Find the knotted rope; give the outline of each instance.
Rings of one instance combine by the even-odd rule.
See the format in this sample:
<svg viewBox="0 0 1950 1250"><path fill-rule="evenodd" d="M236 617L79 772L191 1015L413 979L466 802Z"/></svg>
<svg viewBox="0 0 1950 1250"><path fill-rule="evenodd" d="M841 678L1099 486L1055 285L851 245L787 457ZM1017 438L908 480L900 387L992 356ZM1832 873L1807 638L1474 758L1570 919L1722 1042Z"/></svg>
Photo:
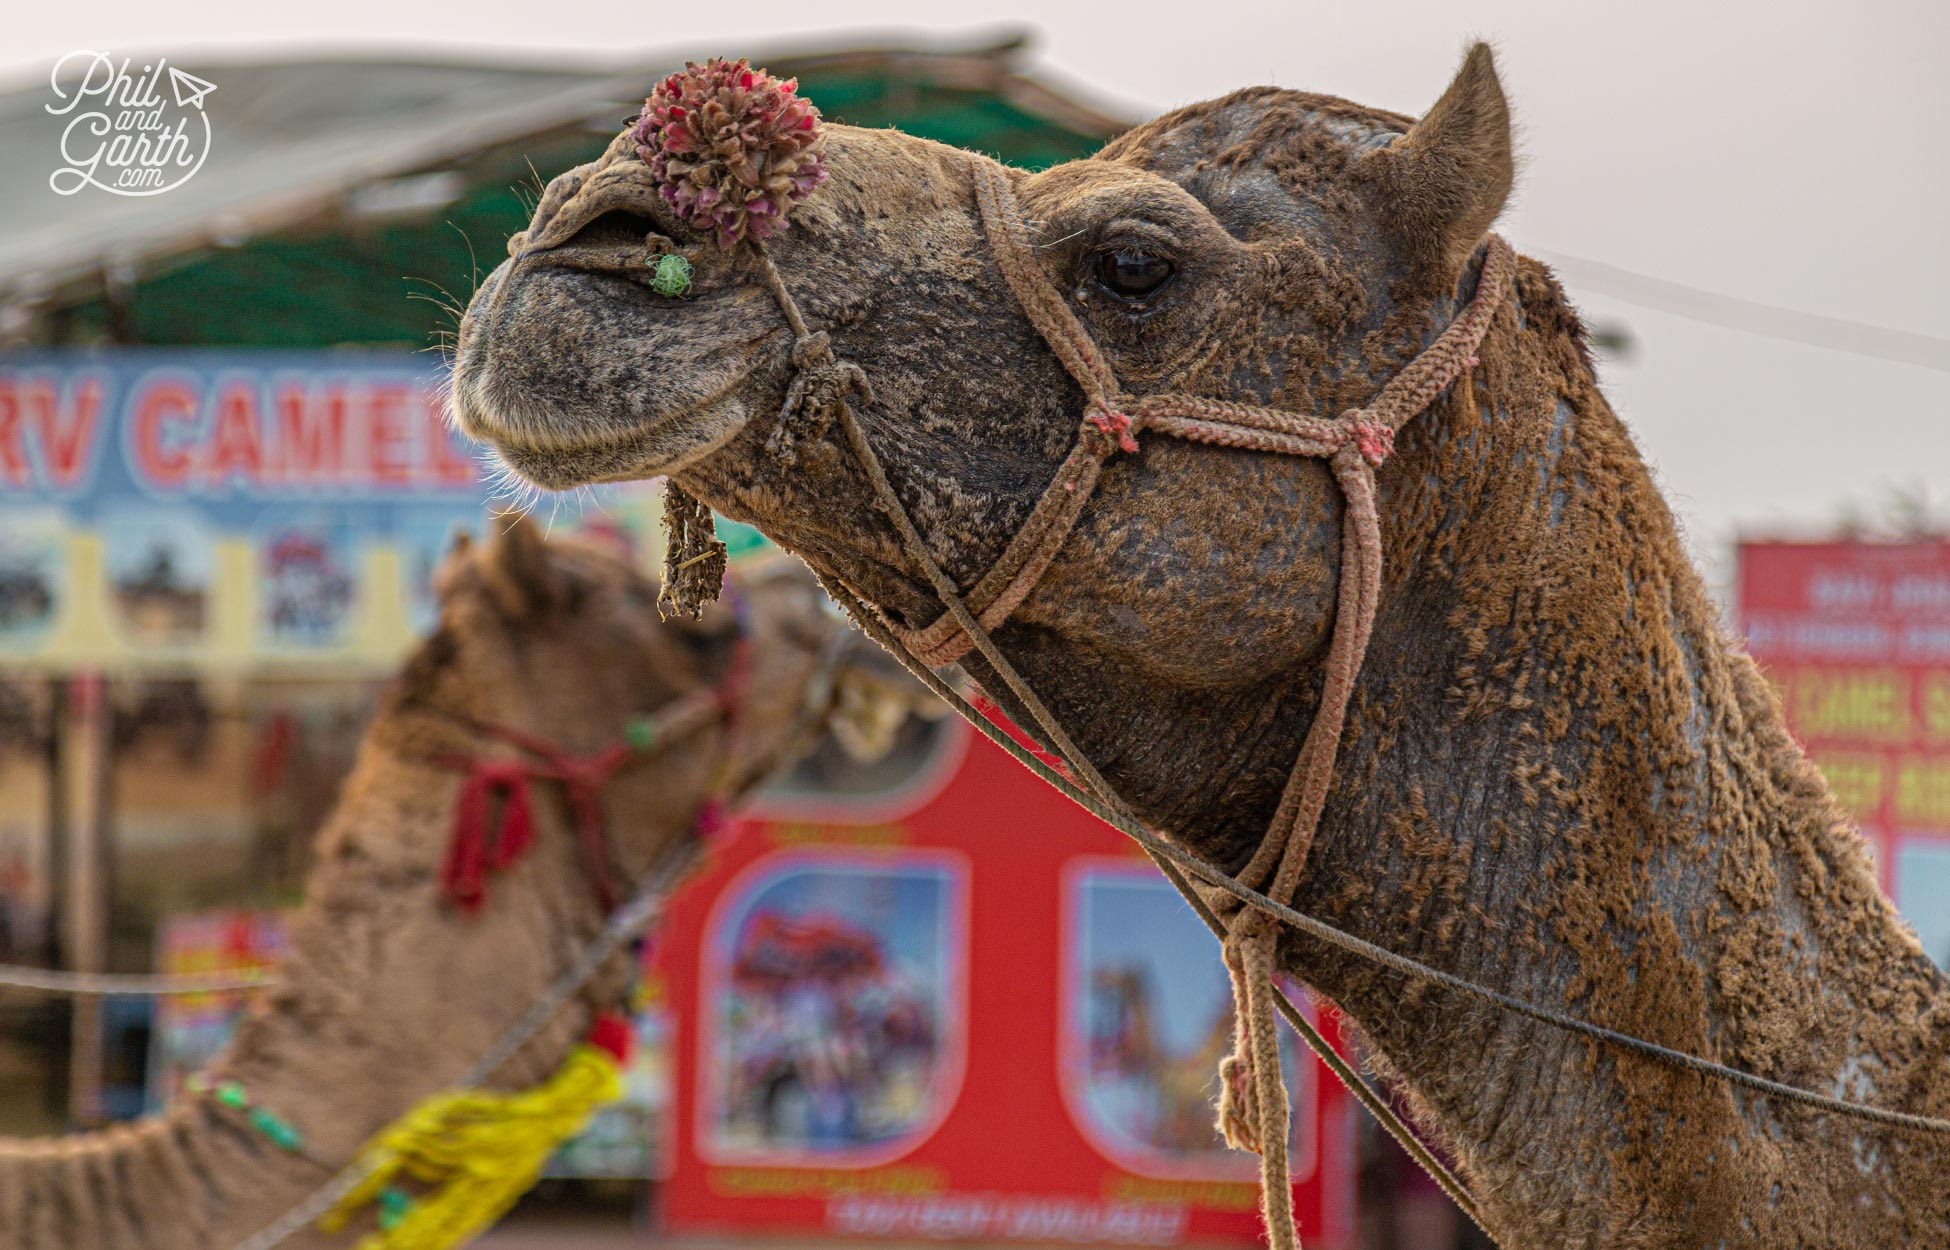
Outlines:
<svg viewBox="0 0 1950 1250"><path fill-rule="evenodd" d="M728 562L728 548L716 534L711 509L680 488L673 480L666 479L664 487L663 519L666 536L663 576L658 598L659 604L669 603L676 614L694 620L700 618L704 605L718 597Z"/></svg>
<svg viewBox="0 0 1950 1250"><path fill-rule="evenodd" d="M827 332L806 333L803 321L795 329L795 339L790 356L794 377L767 442L767 451L789 467L798 463L800 445L824 438L837 418L840 404L852 399L868 405L874 400L865 372L856 364L835 358ZM760 252L769 280L778 280L777 269L759 244L753 244Z"/></svg>

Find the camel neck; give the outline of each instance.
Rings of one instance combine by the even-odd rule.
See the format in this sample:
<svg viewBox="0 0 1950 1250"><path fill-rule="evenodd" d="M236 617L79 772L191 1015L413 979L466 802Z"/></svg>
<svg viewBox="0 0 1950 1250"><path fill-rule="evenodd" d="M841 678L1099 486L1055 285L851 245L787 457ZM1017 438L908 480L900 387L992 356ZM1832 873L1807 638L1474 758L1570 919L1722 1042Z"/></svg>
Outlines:
<svg viewBox="0 0 1950 1250"><path fill-rule="evenodd" d="M602 921L559 804L539 797L533 804L536 833L517 870L489 875L485 903L472 914L440 896L436 870L449 840L453 773L370 742L318 841L318 866L307 886L306 906L294 917L281 987L244 1020L213 1075L233 1079L302 1129L323 1158L347 1158L378 1128L462 1075L562 970L565 951L595 935ZM523 1087L549 1074L588 1022L588 1009L576 1006L540 1042L525 1049L494 1078L497 1085ZM564 943L536 942L536 933L561 933Z"/></svg>
<svg viewBox="0 0 1950 1250"><path fill-rule="evenodd" d="M1381 484L1389 580L1298 905L1356 934L1482 983L1616 1029L1800 1086L1937 1115L1950 1108L1950 1015L1950 992L1879 891L1864 850L1791 737L1760 673L1728 639L1629 434L1603 400L1556 289L1535 272L1522 285L1521 313L1487 342L1476 383L1419 418ZM1284 966L1342 1006L1471 1175L1505 1245L1700 1244L1942 1244L1950 1205L1921 1151L1610 1052L1294 939L1281 949ZM1293 633L1210 614L1207 629L1226 643L1190 665L1146 645L1139 629L1083 637L1025 620L1007 638L1019 664L1105 775L1152 822L1212 859L1236 867L1258 842L1318 698L1318 674L1294 663ZM1293 602L1249 606L1278 624L1326 612L1324 595L1303 585ZM1852 1241L1839 1213L1860 1202L1886 1214L1873 1239ZM1316 546L1331 550L1337 517L1314 522ZM1804 1235L1832 1220L1841 1231L1825 1242ZM1222 681L1229 663L1262 679ZM1272 593L1280 566L1246 593Z"/></svg>
<svg viewBox="0 0 1950 1250"><path fill-rule="evenodd" d="M1625 1032L1802 1086L1914 1110L1950 1103L1941 1036L1922 1020L1950 1009L1950 991L1879 891L1866 853L1790 736L1761 674L1724 632L1631 440L1585 370L1556 365L1550 390L1523 385L1546 357L1527 326L1497 363L1483 412L1475 449L1498 472L1437 475L1475 493L1467 520L1422 535L1423 562L1400 585L1378 631L1330 817L1318 839L1300 904L1356 933L1471 979ZM1943 1240L1950 1203L1899 1141L1849 1129L1650 1064L1295 941L1283 951L1288 967L1342 1005L1468 1171L1509 1245L1760 1244L1881 1245ZM1804 1236L1858 1202L1880 1213L1874 1237L1842 1229L1829 1241Z"/></svg>
<svg viewBox="0 0 1950 1250"><path fill-rule="evenodd" d="M299 1133L306 1159L281 1149L240 1110L210 1095L188 1096L142 1123L51 1140L0 1142L0 1224L21 1250L123 1245L149 1250L220 1250L242 1242L296 1205L329 1177L321 1164L346 1164L378 1130L459 1077L559 971L564 950L601 924L566 831L544 823L522 871L493 878L489 904L471 919L434 896L453 778L379 747L371 734L318 843L318 858L277 985L254 1004L208 1075L211 1082L234 1082L247 1104L270 1112ZM552 1072L588 1024L588 1009L574 1005L498 1073L493 1085L530 1085ZM597 994L619 988L621 966L598 976ZM305 1234L289 1244L301 1247L343 1244ZM559 821L553 804L541 804L537 821ZM566 940L536 941L549 932Z"/></svg>

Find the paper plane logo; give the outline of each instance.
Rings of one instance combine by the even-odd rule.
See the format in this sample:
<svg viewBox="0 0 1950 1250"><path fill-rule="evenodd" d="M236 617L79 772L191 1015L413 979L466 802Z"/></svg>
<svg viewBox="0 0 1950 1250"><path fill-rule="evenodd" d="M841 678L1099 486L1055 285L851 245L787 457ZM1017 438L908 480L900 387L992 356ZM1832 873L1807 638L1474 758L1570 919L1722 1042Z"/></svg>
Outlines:
<svg viewBox="0 0 1950 1250"><path fill-rule="evenodd" d="M203 103L218 85L171 65L162 57L136 68L129 57L118 62L107 53L85 50L70 53L57 62L49 78L55 100L46 106L48 114L67 118L59 143L60 166L49 176L49 187L59 195L73 195L90 186L120 196L158 195L186 183L206 162L211 148L211 125ZM160 90L166 76L170 94Z"/></svg>
<svg viewBox="0 0 1950 1250"><path fill-rule="evenodd" d="M168 71L178 107L202 109L203 98L216 89L215 84L190 74L179 68L171 66Z"/></svg>

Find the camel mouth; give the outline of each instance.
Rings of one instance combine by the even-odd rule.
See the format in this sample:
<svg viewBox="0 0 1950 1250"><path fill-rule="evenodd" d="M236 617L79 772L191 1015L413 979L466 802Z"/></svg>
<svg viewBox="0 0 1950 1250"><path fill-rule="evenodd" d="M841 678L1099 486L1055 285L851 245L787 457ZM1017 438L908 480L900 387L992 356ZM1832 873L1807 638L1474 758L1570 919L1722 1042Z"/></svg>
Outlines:
<svg viewBox="0 0 1950 1250"><path fill-rule="evenodd" d="M652 303L642 285L574 255L561 264L553 255L528 252L506 261L483 282L464 317L455 353L447 417L467 437L486 444L511 471L534 486L557 491L594 483L634 480L682 471L726 445L749 423L751 410L741 395L761 362L784 353L779 329L763 322L744 333L722 333L737 317L712 316L713 333L692 334L684 319Z"/></svg>
<svg viewBox="0 0 1950 1250"><path fill-rule="evenodd" d="M449 404L449 421L466 436L489 447L496 458L526 483L547 490L567 490L586 485L637 480L679 472L723 447L745 427L751 417L747 406L734 394L724 393L641 424L631 424L611 434L577 433L579 423L559 421L554 413L533 411L532 402L518 395L496 395L491 374L463 373L457 366Z"/></svg>
<svg viewBox="0 0 1950 1250"><path fill-rule="evenodd" d="M694 431L700 424L721 428L721 435L682 458L667 455L655 430L642 435L579 447L537 447L502 441L490 441L497 459L524 482L545 490L562 491L593 484L635 481L677 473L715 452L739 432L748 420L744 404L731 398L721 406L675 418Z"/></svg>

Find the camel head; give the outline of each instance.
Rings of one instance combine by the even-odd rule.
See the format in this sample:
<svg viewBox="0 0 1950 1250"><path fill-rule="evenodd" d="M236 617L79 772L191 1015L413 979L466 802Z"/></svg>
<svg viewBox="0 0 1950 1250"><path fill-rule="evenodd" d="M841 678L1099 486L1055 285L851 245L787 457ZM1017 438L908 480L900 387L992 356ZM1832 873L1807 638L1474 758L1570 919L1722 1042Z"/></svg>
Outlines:
<svg viewBox="0 0 1950 1250"><path fill-rule="evenodd" d="M739 572L730 595L696 622L660 615L656 584L619 558L578 542L545 540L531 521L515 517L482 545L459 539L437 575L441 621L402 673L375 729L376 740L413 758L457 752L512 758L519 753L473 726L502 726L580 756L594 755L674 707L708 705L712 692L723 697L723 717L707 714L613 774L605 790L606 825L620 869L635 877L671 839L688 836L701 805L713 797L735 800L810 744L854 667L879 665L851 640L810 577L784 559Z"/></svg>
<svg viewBox="0 0 1950 1250"><path fill-rule="evenodd" d="M712 804L736 802L813 741L862 668L877 691L888 661L853 636L802 567L784 558L739 569L725 598L697 620L663 619L656 583L597 547L545 539L533 522L515 517L480 544L460 537L436 573L440 621L403 666L381 701L335 810L324 824L279 984L260 997L212 1078L236 1078L299 1127L322 1157L348 1157L376 1131L478 1057L555 981L607 918L605 891L618 903L683 863L670 857L707 832ZM567 1010L493 1078L517 1089L551 1075L597 1010L611 1010L628 981L630 960L611 959ZM454 847L510 851L477 859L484 871L460 880ZM235 1238L210 1236L159 1245L229 1245ZM578 819L592 796L600 827Z"/></svg>
<svg viewBox="0 0 1950 1250"><path fill-rule="evenodd" d="M1133 394L1172 390L1332 415L1367 398L1451 316L1513 177L1509 117L1488 48L1478 44L1444 95L1421 121L1327 97L1261 87L1177 111L1125 134L1095 156L1034 174L1008 171L1048 274ZM454 415L527 480L550 487L667 473L725 514L753 523L824 572L837 574L912 628L940 611L874 507L859 467L831 437L786 460L766 449L792 370L792 339L749 244L724 248L672 211L627 131L593 164L561 174L468 309L457 348ZM862 367L874 392L859 419L940 560L966 586L994 562L1077 437L1082 395L1029 323L997 269L970 186L977 155L893 132L832 125L825 128L826 179L765 245L813 329L829 332L836 355ZM1074 639L1119 638L1120 658L1164 682L1233 683L1322 644L1331 610L1340 500L1326 468L1153 441L1111 482L1083 527L1095 541L1088 566L1058 562L1014 619ZM682 297L656 294L654 262L666 251L688 258L694 275ZM1311 523L1266 527L1266 511Z"/></svg>
<svg viewBox="0 0 1950 1250"><path fill-rule="evenodd" d="M890 702L914 703L913 684L890 686L887 658L848 629L801 565L783 558L739 568L725 598L695 621L663 618L656 584L613 555L578 542L546 540L532 522L516 517L482 544L459 539L436 573L440 620L392 682L362 743L359 759L324 827L278 983L261 996L209 1077L238 1080L300 1129L320 1158L349 1158L370 1136L486 1052L560 978L609 917L602 886L621 904L641 885L668 886L690 842L708 834L714 805L735 803L807 747L834 715L876 721ZM552 1075L598 1011L614 1010L634 967L626 954L607 960L566 1008L492 1076L497 1087L522 1088ZM273 1200L253 1194L206 1216L261 1228ZM454 847L512 851L484 857L469 890L454 870ZM176 1247L234 1244L242 1234L154 1243ZM578 820L592 796L601 827ZM84 1238L63 1244L108 1244L115 1239Z"/></svg>

